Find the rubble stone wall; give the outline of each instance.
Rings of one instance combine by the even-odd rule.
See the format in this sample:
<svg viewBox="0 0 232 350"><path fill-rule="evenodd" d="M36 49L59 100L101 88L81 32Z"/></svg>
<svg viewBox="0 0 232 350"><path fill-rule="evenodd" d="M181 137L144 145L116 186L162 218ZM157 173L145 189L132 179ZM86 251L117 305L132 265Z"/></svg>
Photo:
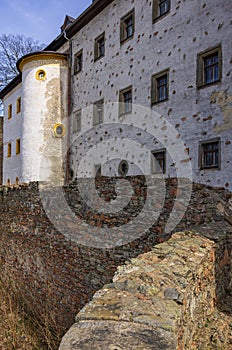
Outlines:
<svg viewBox="0 0 232 350"><path fill-rule="evenodd" d="M84 222L86 228L83 232L77 230L77 236L86 234L86 244L79 244L74 240L66 236L49 220L48 209L43 207L38 183L34 183L12 187L0 187L0 211L1 215L0 228L0 255L1 277L11 281L12 285L19 294L28 310L33 313L41 322L45 322L61 336L73 323L76 313L80 311L86 303L90 301L95 292L111 281L118 266L122 265L131 258L137 257L139 254L148 252L158 243L162 243L171 237L172 232L165 233L165 224L173 208L178 190L176 179L167 180L165 201L159 218L150 229L129 243L109 249L92 246L88 239L92 228L104 226L111 233L113 227L123 227L124 223L130 221L143 207L146 197L147 186L144 177L128 177L134 192L130 202L121 215L108 215L91 210L80 197L77 184L72 184L63 188L66 200L73 213ZM231 258L231 193L221 188L215 189L197 184L193 186L191 200L183 218L175 229L179 231L191 230L213 239L220 248L217 253L221 266L216 272L218 281L227 279L227 284L217 283L216 291L221 298L231 287L231 274L231 270L228 262ZM97 187L102 199L109 202L115 195L115 187L116 179L100 178L97 182ZM67 214L66 209L62 207L63 213L61 218L66 223ZM57 221L61 220L57 213ZM145 223L141 218L141 225Z"/></svg>

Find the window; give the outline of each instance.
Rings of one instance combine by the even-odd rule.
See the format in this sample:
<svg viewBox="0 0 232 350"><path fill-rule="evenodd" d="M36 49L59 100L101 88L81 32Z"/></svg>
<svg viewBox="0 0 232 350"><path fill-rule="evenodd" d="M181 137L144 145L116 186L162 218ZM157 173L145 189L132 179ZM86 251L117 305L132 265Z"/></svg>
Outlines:
<svg viewBox="0 0 232 350"><path fill-rule="evenodd" d="M104 56L105 54L105 33L101 34L96 40L95 38L94 55L94 59L95 61L100 58Z"/></svg>
<svg viewBox="0 0 232 350"><path fill-rule="evenodd" d="M133 112L132 111L132 87L127 87L129 88L124 89L119 92L119 115L122 115Z"/></svg>
<svg viewBox="0 0 232 350"><path fill-rule="evenodd" d="M19 97L16 102L16 110L17 114L21 112L21 97Z"/></svg>
<svg viewBox="0 0 232 350"><path fill-rule="evenodd" d="M20 139L17 139L16 142L16 155L20 154Z"/></svg>
<svg viewBox="0 0 232 350"><path fill-rule="evenodd" d="M79 110L75 112L73 118L73 133L76 133L80 131L81 129L81 110Z"/></svg>
<svg viewBox="0 0 232 350"><path fill-rule="evenodd" d="M212 49L207 50L202 53L198 54L197 59L197 87L200 88L207 85L218 82L221 80L222 76L222 55L221 46L219 46Z"/></svg>
<svg viewBox="0 0 232 350"><path fill-rule="evenodd" d="M132 38L134 34L135 28L135 15L134 8L133 10L121 19L120 28L120 42L122 43L127 40Z"/></svg>
<svg viewBox="0 0 232 350"><path fill-rule="evenodd" d="M10 186L11 184L11 182L9 178L7 180L7 185Z"/></svg>
<svg viewBox="0 0 232 350"><path fill-rule="evenodd" d="M79 51L79 52L75 54L74 59L74 74L75 74L81 71L83 66L83 50Z"/></svg>
<svg viewBox="0 0 232 350"><path fill-rule="evenodd" d="M95 166L94 164L94 169L95 177L100 177L102 175L101 164L96 164Z"/></svg>
<svg viewBox="0 0 232 350"><path fill-rule="evenodd" d="M168 99L169 91L169 71L167 70L153 76L152 75L152 80L151 95L152 93L151 99L151 103L153 104L164 101Z"/></svg>
<svg viewBox="0 0 232 350"><path fill-rule="evenodd" d="M205 141L200 143L200 152L199 156L200 164L200 168L202 169L219 168L220 166L220 139L214 139L216 140Z"/></svg>
<svg viewBox="0 0 232 350"><path fill-rule="evenodd" d="M12 154L11 149L11 143L8 143L7 148L7 157L11 157L11 152Z"/></svg>
<svg viewBox="0 0 232 350"><path fill-rule="evenodd" d="M166 150L159 150L157 151L152 151L151 169L151 173L153 174L156 173L165 173L166 171Z"/></svg>
<svg viewBox="0 0 232 350"><path fill-rule="evenodd" d="M169 13L171 5L171 0L153 0L153 22L160 18Z"/></svg>
<svg viewBox="0 0 232 350"><path fill-rule="evenodd" d="M58 138L62 138L65 135L66 131L65 126L61 123L56 123L53 128L54 132L54 136Z"/></svg>
<svg viewBox="0 0 232 350"><path fill-rule="evenodd" d="M20 178L16 177L15 182L16 185L20 184L19 183L19 179Z"/></svg>
<svg viewBox="0 0 232 350"><path fill-rule="evenodd" d="M12 117L12 104L8 105L8 119L11 119Z"/></svg>
<svg viewBox="0 0 232 350"><path fill-rule="evenodd" d="M129 170L129 165L127 161L126 160L122 160L119 164L118 168L118 172L120 176L126 176Z"/></svg>
<svg viewBox="0 0 232 350"><path fill-rule="evenodd" d="M37 80L42 81L44 81L46 78L46 72L43 70L39 70L37 71L35 76Z"/></svg>
<svg viewBox="0 0 232 350"><path fill-rule="evenodd" d="M94 103L93 108L93 125L97 125L103 123L104 107L104 101L103 99Z"/></svg>

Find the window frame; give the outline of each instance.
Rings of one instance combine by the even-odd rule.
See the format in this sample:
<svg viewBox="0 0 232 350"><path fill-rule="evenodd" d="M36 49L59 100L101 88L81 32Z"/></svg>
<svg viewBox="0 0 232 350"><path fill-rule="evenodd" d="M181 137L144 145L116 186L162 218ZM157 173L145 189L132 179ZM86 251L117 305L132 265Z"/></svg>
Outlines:
<svg viewBox="0 0 232 350"><path fill-rule="evenodd" d="M81 131L82 125L82 111L83 110L79 109L75 111L73 115L73 119L72 128L73 134L75 134ZM77 124L76 122L77 128L74 128L74 124L75 120L77 120ZM78 118L77 119L77 114L80 117Z"/></svg>
<svg viewBox="0 0 232 350"><path fill-rule="evenodd" d="M101 99L99 100L95 102L94 101L93 108L93 126L96 126L103 123L104 121L104 99ZM99 117L99 113L98 110L99 112L98 106L102 106L101 110L102 112L102 113Z"/></svg>
<svg viewBox="0 0 232 350"><path fill-rule="evenodd" d="M120 19L120 41L121 45L127 41L132 39L134 37L135 29L135 10L133 7L133 9ZM129 36L127 30L128 28L126 22L131 18L132 20L132 34L130 35Z"/></svg>
<svg viewBox="0 0 232 350"><path fill-rule="evenodd" d="M9 121L12 117L13 108L12 104L9 104L8 106L8 110L6 111L8 111L7 116L8 114L8 119Z"/></svg>
<svg viewBox="0 0 232 350"><path fill-rule="evenodd" d="M151 174L160 174L158 173L166 174L167 162L167 152L165 148L160 149L151 151ZM156 157L159 154L163 154L163 159L162 157L163 163L162 167L158 168L156 166L156 162L158 162L160 164L158 161L158 159ZM154 157L156 160L155 162Z"/></svg>
<svg viewBox="0 0 232 350"><path fill-rule="evenodd" d="M166 16L170 13L171 7L171 0L153 0L153 10L152 8L153 23L162 18ZM163 3L167 3L168 9L167 11L161 14L160 11L160 5Z"/></svg>
<svg viewBox="0 0 232 350"><path fill-rule="evenodd" d="M119 116L124 116L122 115L130 114L132 113L133 97L133 86L131 85L119 91ZM126 107L125 94L128 94L126 93L130 92L131 96L130 108L129 110L126 110Z"/></svg>
<svg viewBox="0 0 232 350"><path fill-rule="evenodd" d="M21 97L18 97L16 101L16 112L18 115L21 111Z"/></svg>
<svg viewBox="0 0 232 350"><path fill-rule="evenodd" d="M221 142L220 138L215 138L208 140L200 141L199 146L199 169L202 170L220 170L221 166ZM218 145L217 152L218 164L206 165L205 162L205 152L204 148L206 145L215 144L217 143ZM211 153L213 153L212 151Z"/></svg>
<svg viewBox="0 0 232 350"><path fill-rule="evenodd" d="M12 144L13 143L9 142L7 144L7 158L10 158L12 155Z"/></svg>
<svg viewBox="0 0 232 350"><path fill-rule="evenodd" d="M169 98L169 68L151 76L151 105L152 105L164 102L168 100ZM159 99L158 80L162 78L166 76L167 81L165 85L166 87L166 97L162 99Z"/></svg>
<svg viewBox="0 0 232 350"><path fill-rule="evenodd" d="M83 49L80 50L76 53L74 55L74 75L80 73L83 69ZM79 63L77 63L77 60L79 57L80 59Z"/></svg>
<svg viewBox="0 0 232 350"><path fill-rule="evenodd" d="M221 44L219 44L213 48L209 48L206 50L197 54L197 64L196 85L198 89L220 83L222 79L222 49ZM205 60L208 58L213 57L214 53L215 54L218 53L218 79L207 83L205 79Z"/></svg>
<svg viewBox="0 0 232 350"><path fill-rule="evenodd" d="M21 142L19 137L17 140L16 138L16 155L19 155L21 151Z"/></svg>
<svg viewBox="0 0 232 350"><path fill-rule="evenodd" d="M94 44L94 61L96 61L101 58L105 56L105 32L104 32L96 38ZM104 42L104 53L101 53L100 50L100 43L103 42Z"/></svg>
<svg viewBox="0 0 232 350"><path fill-rule="evenodd" d="M102 175L102 168L101 164L95 164L94 167L94 174L95 178L101 177Z"/></svg>

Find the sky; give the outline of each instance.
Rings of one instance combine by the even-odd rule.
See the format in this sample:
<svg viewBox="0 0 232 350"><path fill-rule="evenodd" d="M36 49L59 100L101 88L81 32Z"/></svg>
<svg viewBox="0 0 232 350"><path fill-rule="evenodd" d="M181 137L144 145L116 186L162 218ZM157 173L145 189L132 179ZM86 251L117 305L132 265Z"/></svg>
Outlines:
<svg viewBox="0 0 232 350"><path fill-rule="evenodd" d="M21 34L26 37L30 37L42 44L48 45L51 42L60 34L60 26L63 24L66 14L76 18L92 3L92 0L24 0L0 0L0 34Z"/></svg>

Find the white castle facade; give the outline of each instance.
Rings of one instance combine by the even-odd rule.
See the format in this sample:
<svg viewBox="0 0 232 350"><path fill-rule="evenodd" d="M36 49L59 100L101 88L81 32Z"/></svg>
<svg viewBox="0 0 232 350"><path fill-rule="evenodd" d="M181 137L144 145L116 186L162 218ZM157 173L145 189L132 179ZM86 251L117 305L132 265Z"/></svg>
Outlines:
<svg viewBox="0 0 232 350"><path fill-rule="evenodd" d="M18 65L20 73L0 94L4 104L4 128L3 183L7 185L36 181L68 182L80 177L92 177L96 175L119 176L162 173L166 178L180 174L184 177L192 176L193 181L232 189L232 152L231 148L232 112L232 87L231 2L214 0L152 0L96 0L75 21L67 16L60 35L43 51L27 55L19 60Z"/></svg>

